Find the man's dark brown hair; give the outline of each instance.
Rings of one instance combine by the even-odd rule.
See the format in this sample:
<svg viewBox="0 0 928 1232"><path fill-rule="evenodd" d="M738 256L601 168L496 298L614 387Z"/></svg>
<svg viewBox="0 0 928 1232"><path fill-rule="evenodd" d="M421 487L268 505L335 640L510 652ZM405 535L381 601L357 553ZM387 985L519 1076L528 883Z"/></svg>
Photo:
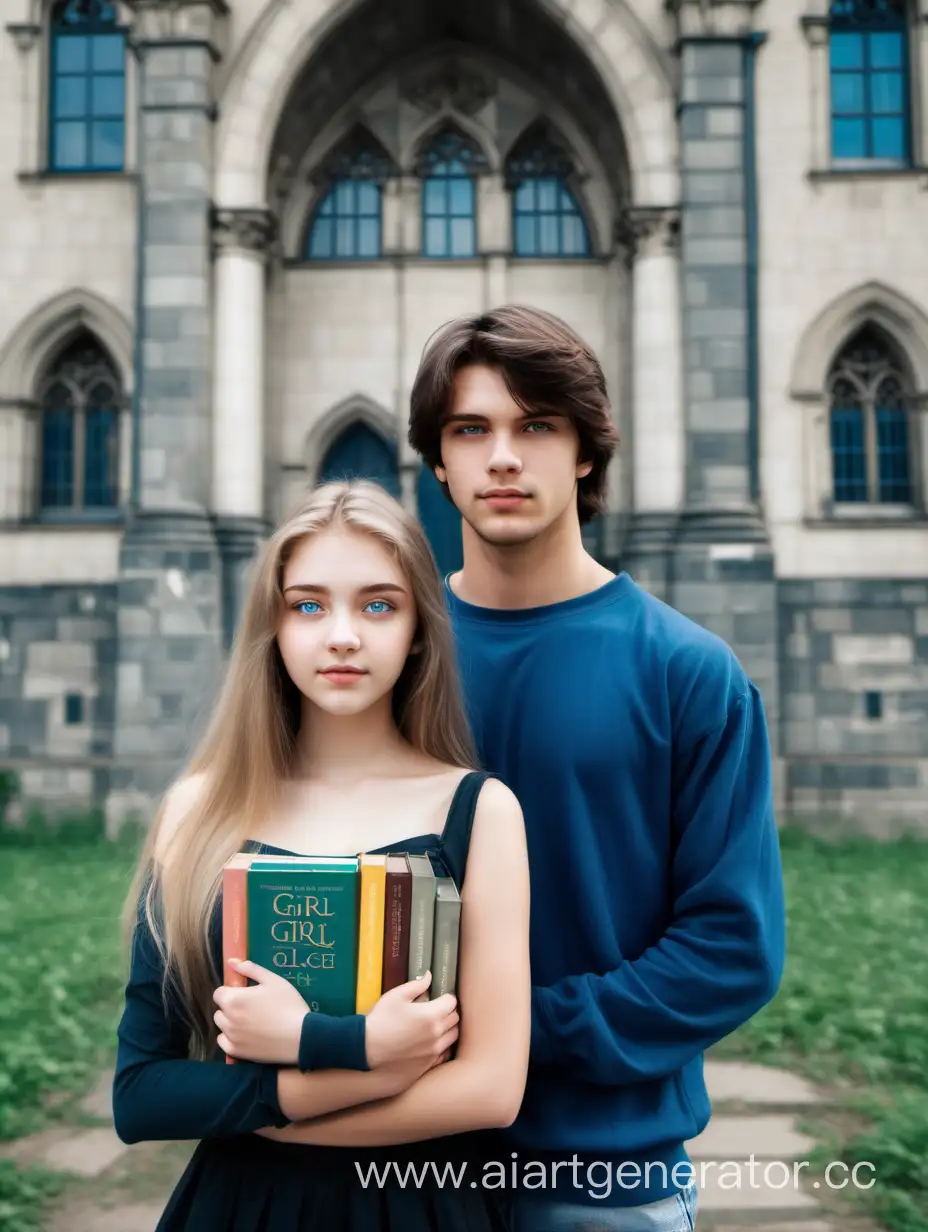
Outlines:
<svg viewBox="0 0 928 1232"><path fill-rule="evenodd" d="M603 371L594 353L574 331L556 316L534 308L510 304L487 313L457 318L443 327L430 341L421 362L412 391L408 441L432 470L441 465L441 432L448 415L454 378L460 369L480 363L499 371L513 399L529 416L560 415L573 422L579 437L579 461L594 463L589 475L578 480L578 516L583 525L606 508L606 470L620 438L612 416Z"/></svg>

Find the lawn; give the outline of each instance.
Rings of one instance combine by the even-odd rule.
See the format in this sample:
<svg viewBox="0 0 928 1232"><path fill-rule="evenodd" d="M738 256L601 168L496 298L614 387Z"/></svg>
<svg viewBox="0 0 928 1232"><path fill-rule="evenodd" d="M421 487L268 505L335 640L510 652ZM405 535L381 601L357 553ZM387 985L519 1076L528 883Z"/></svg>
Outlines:
<svg viewBox="0 0 928 1232"><path fill-rule="evenodd" d="M828 845L796 830L781 834L788 910L788 958L783 983L775 1000L722 1046L721 1053L791 1067L815 1082L843 1087L850 1105L864 1113L864 1129L847 1131L830 1142L829 1155L851 1163L867 1160L876 1166L876 1184L865 1198L869 1210L896 1232L928 1232L928 844L907 840L885 846L864 840Z"/></svg>
<svg viewBox="0 0 928 1232"><path fill-rule="evenodd" d="M866 1112L868 1120L829 1146L830 1157L874 1162L878 1182L866 1201L892 1232L928 1232L928 845L907 841L884 846L864 840L830 845L793 831L784 831L782 841L789 918L788 961L782 989L773 1003L723 1045L724 1053L792 1067L817 1081L845 1088L849 1101ZM67 1095L81 1091L111 1056L125 972L118 922L134 859L135 843L107 844L86 833L66 842L0 843L0 1140L30 1132L67 1113ZM27 1232L41 1228L39 1213L47 1178L0 1164L0 1232Z"/></svg>
<svg viewBox="0 0 928 1232"><path fill-rule="evenodd" d="M68 1114L69 1097L82 1091L100 1068L110 1059L121 1005L125 971L119 922L122 902L130 882L137 845L134 837L114 845L100 838L97 826L77 827L66 841L37 834L3 834L0 843L0 1141L31 1133ZM54 1180L36 1171L18 1172L7 1161L0 1161L0 1232L26 1232L42 1225L35 1221L45 1193L54 1188Z"/></svg>

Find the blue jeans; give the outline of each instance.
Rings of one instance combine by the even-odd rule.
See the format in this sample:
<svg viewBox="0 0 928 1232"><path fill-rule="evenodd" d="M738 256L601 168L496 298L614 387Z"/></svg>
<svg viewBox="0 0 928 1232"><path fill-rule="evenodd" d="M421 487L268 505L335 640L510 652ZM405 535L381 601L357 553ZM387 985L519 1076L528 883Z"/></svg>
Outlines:
<svg viewBox="0 0 928 1232"><path fill-rule="evenodd" d="M672 1197L635 1207L609 1208L600 1206L546 1202L533 1195L520 1194L516 1202L515 1232L694 1232L698 1195L696 1185L692 1183Z"/></svg>

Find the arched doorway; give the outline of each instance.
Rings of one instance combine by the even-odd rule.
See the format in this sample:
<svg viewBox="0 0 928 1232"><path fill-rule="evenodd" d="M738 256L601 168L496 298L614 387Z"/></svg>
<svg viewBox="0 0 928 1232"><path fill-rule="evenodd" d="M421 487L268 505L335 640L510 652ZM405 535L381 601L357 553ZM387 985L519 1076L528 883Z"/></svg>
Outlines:
<svg viewBox="0 0 928 1232"><path fill-rule="evenodd" d="M461 518L455 507L446 496L439 482L429 467L423 465L419 474L417 495L419 518L428 538L442 576L460 569L463 563L461 531Z"/></svg>
<svg viewBox="0 0 928 1232"><path fill-rule="evenodd" d="M357 421L345 428L332 443L326 453L319 471L318 483L355 478L368 479L378 483L397 499L401 495L395 447L365 423Z"/></svg>

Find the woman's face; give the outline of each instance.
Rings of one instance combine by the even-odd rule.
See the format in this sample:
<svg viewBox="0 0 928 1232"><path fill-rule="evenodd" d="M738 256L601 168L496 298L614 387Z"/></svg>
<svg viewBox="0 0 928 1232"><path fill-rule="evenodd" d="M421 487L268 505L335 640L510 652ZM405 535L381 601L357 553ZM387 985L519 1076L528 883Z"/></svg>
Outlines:
<svg viewBox="0 0 928 1232"><path fill-rule="evenodd" d="M359 714L391 692L405 665L417 629L418 617L411 587L393 555L373 536L341 527L333 527L300 541L285 567L282 584L283 604L276 637L286 670L305 698L329 714L344 716Z"/></svg>

